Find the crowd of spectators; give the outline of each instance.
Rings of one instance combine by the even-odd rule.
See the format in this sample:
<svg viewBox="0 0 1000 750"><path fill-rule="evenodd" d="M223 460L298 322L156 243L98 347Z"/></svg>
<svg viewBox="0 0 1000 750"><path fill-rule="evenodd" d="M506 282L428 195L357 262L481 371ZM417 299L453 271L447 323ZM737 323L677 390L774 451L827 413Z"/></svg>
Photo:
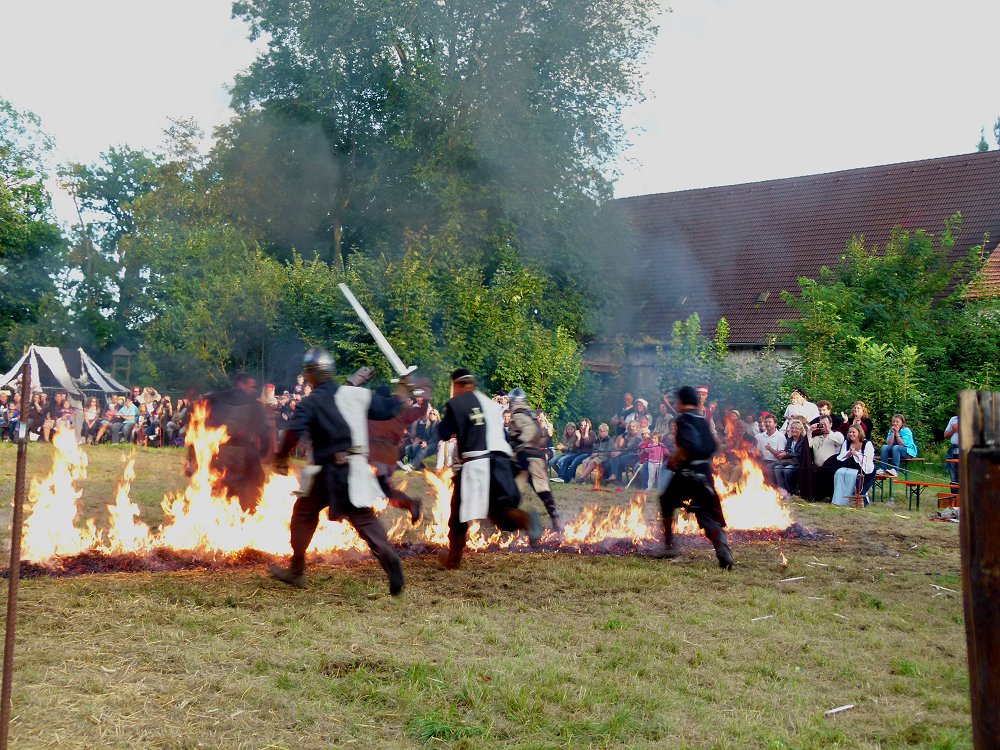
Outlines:
<svg viewBox="0 0 1000 750"><path fill-rule="evenodd" d="M767 411L745 412L710 401L707 385L696 388L702 409L721 448L735 459L749 455L760 465L764 478L784 496L794 495L846 505L851 497L863 496L880 477L897 477L903 463L918 456L917 444L903 414L895 414L878 451L875 447L875 426L864 402L858 401L839 413L824 399L813 404L803 390L795 388L780 419ZM594 426L589 418L567 422L560 433L542 411L534 415L548 439L547 460L553 482L591 482L595 474L606 484L631 485L650 490L665 488L671 475L667 462L674 448L674 408L669 394L661 394L654 402L625 392L621 408L607 421ZM129 443L151 447L183 445L191 410L191 400L159 394L154 388L134 386L129 393L103 398L90 396L78 415L64 391L34 393L26 409L22 407L18 390L0 390L0 440L13 440L22 420L32 440L48 441L59 424L75 429L81 443ZM456 461L454 440L439 440L440 412L432 407L407 429L400 446L398 466L406 472L426 465L441 471ZM294 386L279 393L271 383L263 387L259 400L269 409L277 440L293 416L297 405L311 390L300 375ZM958 453L958 417L951 418L943 435L950 441L947 458L953 459ZM507 396L495 396L508 421ZM956 465L947 463L954 484L958 481Z"/></svg>

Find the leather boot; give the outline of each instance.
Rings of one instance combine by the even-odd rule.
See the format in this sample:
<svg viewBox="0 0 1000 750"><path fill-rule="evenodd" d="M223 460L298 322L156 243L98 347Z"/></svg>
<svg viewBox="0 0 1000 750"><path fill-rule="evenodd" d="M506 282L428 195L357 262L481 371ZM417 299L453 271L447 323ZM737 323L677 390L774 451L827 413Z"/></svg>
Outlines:
<svg viewBox="0 0 1000 750"><path fill-rule="evenodd" d="M673 532L673 517L663 519L664 535L664 540L662 549L653 552L650 556L658 559L671 559L679 557L680 553L674 545Z"/></svg>
<svg viewBox="0 0 1000 750"><path fill-rule="evenodd" d="M720 528L706 529L706 535L713 544L715 549L720 568L728 570L732 569L734 564L734 560L731 549L730 549L725 531Z"/></svg>
<svg viewBox="0 0 1000 750"><path fill-rule="evenodd" d="M285 568L278 565L269 565L268 570L271 577L297 588L304 589L306 586L306 578L304 574L304 561L298 561L293 557L292 561L289 567Z"/></svg>
<svg viewBox="0 0 1000 750"><path fill-rule="evenodd" d="M557 533L561 533L562 529L557 510L554 501L553 495L551 491L542 491L539 495L550 517L553 531Z"/></svg>

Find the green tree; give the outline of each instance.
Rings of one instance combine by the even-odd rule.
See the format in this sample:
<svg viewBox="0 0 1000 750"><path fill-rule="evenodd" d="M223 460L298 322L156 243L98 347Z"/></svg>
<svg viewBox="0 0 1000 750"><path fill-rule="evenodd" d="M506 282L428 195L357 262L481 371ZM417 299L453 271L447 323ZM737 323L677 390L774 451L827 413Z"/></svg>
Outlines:
<svg viewBox="0 0 1000 750"><path fill-rule="evenodd" d="M883 248L868 246L861 237L849 241L840 265L834 269L822 268L818 279L799 279L799 294L784 293L784 299L799 315L785 324L798 359L788 372L786 384L804 386L808 392L846 406L860 398L867 403L880 430L887 425L892 414L901 410L926 441L934 429L941 429L953 410L957 391L974 380L992 374L987 362L995 361L1000 335L991 325L996 315L995 302L967 296L967 284L982 266L984 258L982 244L955 258L956 236L960 228L960 215L954 216L937 235L924 231L894 230Z"/></svg>
<svg viewBox="0 0 1000 750"><path fill-rule="evenodd" d="M46 342L58 343L68 322L60 312L53 278L59 266L64 243L59 229L52 219L50 197L43 183L47 175L44 162L53 145L51 139L42 131L39 119L32 113L18 110L6 100L0 99L0 347L8 357L19 355L22 347L44 330Z"/></svg>
<svg viewBox="0 0 1000 750"><path fill-rule="evenodd" d="M588 289L613 234L597 215L600 203L612 195L605 171L622 143L621 108L639 96L639 64L656 30L652 22L658 6L653 0L484 3L469 0L350 3L343 0L246 0L234 3L234 15L248 23L253 38L267 38L267 48L232 87L238 117L224 133L219 162L225 175L236 175L233 205L273 243L320 256L339 269L348 250L399 255L407 232L436 234L451 226L466 252L485 262L488 277L495 262L482 256L496 246L493 238L513 232L521 255L538 261L558 279ZM288 202L300 208L291 214L301 218L297 235L272 230Z"/></svg>
<svg viewBox="0 0 1000 750"><path fill-rule="evenodd" d="M985 152L989 151L989 145L985 137L985 128L981 128L981 136L979 141L977 144L977 152Z"/></svg>

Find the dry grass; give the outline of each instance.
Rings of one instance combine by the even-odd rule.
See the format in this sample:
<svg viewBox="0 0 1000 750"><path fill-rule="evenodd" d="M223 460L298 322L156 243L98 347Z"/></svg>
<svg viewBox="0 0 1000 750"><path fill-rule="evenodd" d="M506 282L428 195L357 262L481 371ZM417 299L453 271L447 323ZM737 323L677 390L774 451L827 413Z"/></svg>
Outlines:
<svg viewBox="0 0 1000 750"><path fill-rule="evenodd" d="M803 523L833 532L832 542L781 544L789 566L781 568L778 544L737 546L738 569L722 574L707 548L691 549L680 560L509 554L471 556L462 570L448 574L424 559L407 562L408 588L399 599L388 598L382 573L370 563L316 567L308 591L292 591L266 579L261 571L92 576L22 582L12 740L17 748L318 748L322 747L505 748L830 748L971 748L961 598L931 585L960 590L957 526L931 523L914 513L882 508L860 511L803 505L796 507ZM140 452L135 498L152 514L163 491L180 485L180 452ZM111 496L120 462L116 449L93 450L85 503L96 512ZM572 508L599 496L606 505L623 498L556 486L557 501ZM10 496L14 452L3 446L1 488ZM828 718L824 711L850 702L856 709ZM32 448L35 470L45 463L45 451Z"/></svg>

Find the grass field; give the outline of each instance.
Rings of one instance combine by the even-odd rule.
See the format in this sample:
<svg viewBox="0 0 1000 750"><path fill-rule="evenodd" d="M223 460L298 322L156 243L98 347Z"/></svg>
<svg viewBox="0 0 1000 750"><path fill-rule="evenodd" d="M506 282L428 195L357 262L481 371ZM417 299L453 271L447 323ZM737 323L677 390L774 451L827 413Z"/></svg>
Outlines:
<svg viewBox="0 0 1000 750"><path fill-rule="evenodd" d="M956 525L930 523L925 515L881 506L862 511L796 504L800 522L832 533L831 541L736 545L737 569L720 573L708 547L691 548L678 561L550 554L473 554L459 572L440 571L429 557L406 561L407 589L400 598L388 597L382 572L370 562L315 567L307 591L291 590L267 579L260 569L221 573L127 574L24 580L21 591L12 747L21 748L668 748L971 748L967 673L961 599ZM149 524L157 524L162 493L180 486L181 452L139 451L133 494ZM83 503L89 517L110 500L122 463L118 449L93 449ZM598 496L608 505L623 499L556 485L556 499L569 513ZM0 448L0 490L11 497L15 450L4 444ZM32 446L31 474L45 471L48 446ZM856 708L827 718L824 711L847 704Z"/></svg>

